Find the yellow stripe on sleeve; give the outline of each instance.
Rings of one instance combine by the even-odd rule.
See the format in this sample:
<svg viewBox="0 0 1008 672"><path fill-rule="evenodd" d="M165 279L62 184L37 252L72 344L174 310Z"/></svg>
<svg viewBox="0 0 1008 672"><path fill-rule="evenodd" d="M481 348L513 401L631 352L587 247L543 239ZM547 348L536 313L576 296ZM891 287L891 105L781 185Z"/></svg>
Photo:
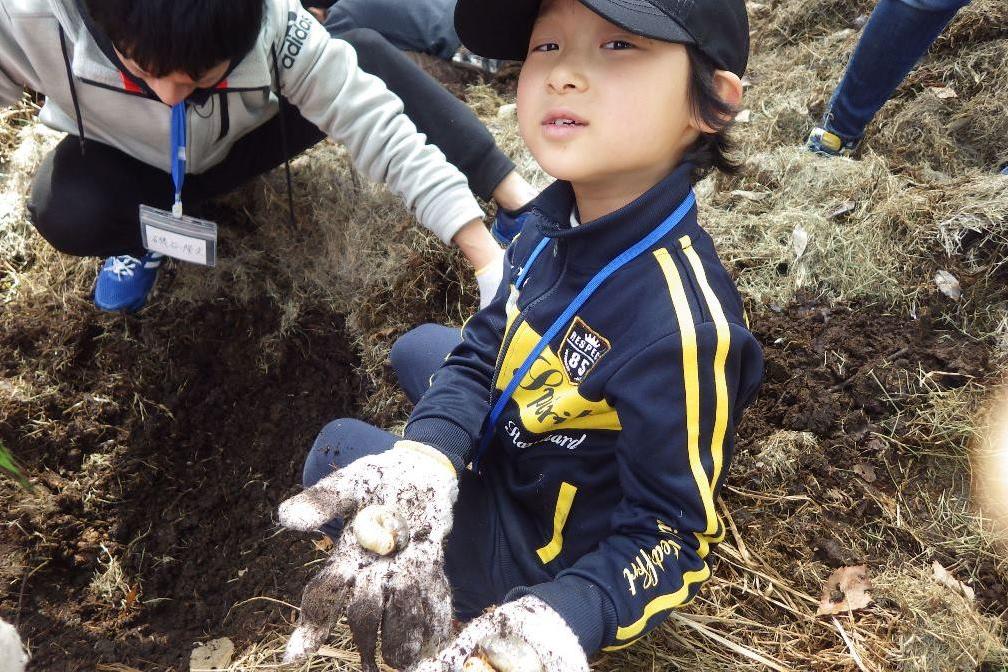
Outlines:
<svg viewBox="0 0 1008 672"><path fill-rule="evenodd" d="M616 635L617 640L624 640L636 637L645 629L649 620L659 612L672 609L683 605L689 593L689 589L693 584L707 580L710 576L710 567L706 564L699 570L683 573L683 585L675 592L661 596L651 601L645 606L642 616L632 624L618 627Z"/></svg>
<svg viewBox="0 0 1008 672"><path fill-rule="evenodd" d="M560 488L555 510L553 532L551 540L544 546L536 550L542 564L546 564L557 558L562 550L563 542L562 533L571 509L578 488L564 481Z"/></svg>
<svg viewBox="0 0 1008 672"><path fill-rule="evenodd" d="M716 485L723 468L725 435L727 430L729 409L726 373L726 364L731 342L730 329L721 304L718 298L711 288L702 263L697 253L693 248L689 236L683 236L679 241L702 291L716 328L717 344L713 368L716 396L716 412L711 441L711 450L713 465L711 484L712 492ZM710 525L717 522L708 519L707 534L713 534L717 530Z"/></svg>
<svg viewBox="0 0 1008 672"><path fill-rule="evenodd" d="M678 269L667 250L663 248L653 252L666 278L677 318L681 340L682 366L685 387L688 452L691 468L705 512L706 529L712 532L718 527L711 485L700 458L700 404L698 350L695 328L691 311Z"/></svg>
<svg viewBox="0 0 1008 672"><path fill-rule="evenodd" d="M682 573L682 584L678 590L655 598L645 605L641 616L631 624L617 628L616 639L621 642L634 639L645 630L650 619L660 612L679 607L686 603L692 586L707 580L712 575L705 559L709 553L711 540L707 536L718 531L719 523L713 501L713 488L700 459L700 387L697 337L692 314L679 271L667 249L660 249L653 252L665 277L676 314L681 338L682 364L686 403L687 442L690 465L704 509L707 533L695 535L698 542L698 555L704 564L700 569Z"/></svg>

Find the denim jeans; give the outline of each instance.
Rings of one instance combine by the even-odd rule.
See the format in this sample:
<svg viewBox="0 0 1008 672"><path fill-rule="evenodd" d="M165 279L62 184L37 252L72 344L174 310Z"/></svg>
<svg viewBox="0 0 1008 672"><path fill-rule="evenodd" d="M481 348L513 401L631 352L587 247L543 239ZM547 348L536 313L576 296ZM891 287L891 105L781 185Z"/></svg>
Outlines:
<svg viewBox="0 0 1008 672"><path fill-rule="evenodd" d="M460 46L460 41L454 29L454 9L456 0L340 0L329 8L324 24L331 33L341 33L356 28L368 28L376 31L400 49L422 52L447 60L451 59Z"/></svg>
<svg viewBox="0 0 1008 672"><path fill-rule="evenodd" d="M841 81L834 93L827 109L823 126L846 141L858 140L863 134L867 125L957 13L969 0L880 0L866 25Z"/></svg>

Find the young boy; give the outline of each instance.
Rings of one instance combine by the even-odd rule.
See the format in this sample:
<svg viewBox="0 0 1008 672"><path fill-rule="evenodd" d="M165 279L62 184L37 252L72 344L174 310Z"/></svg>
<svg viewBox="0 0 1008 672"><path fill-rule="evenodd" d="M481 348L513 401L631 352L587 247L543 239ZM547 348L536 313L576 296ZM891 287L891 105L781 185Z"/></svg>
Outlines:
<svg viewBox="0 0 1008 672"><path fill-rule="evenodd" d="M138 214L140 204L170 209L178 194L187 208L229 191L329 136L347 145L358 169L400 194L422 223L446 242L456 242L476 268L500 265L501 252L481 221L483 214L464 177L403 113L404 105L373 73L393 80L431 136L472 179L472 188L506 208L520 207L532 194L522 193L523 182L474 115L400 54L389 57L367 30L333 40L297 0L6 0L0 9L0 105L17 101L25 85L47 97L39 120L70 135L46 158L36 177L28 207L37 230L58 250L74 255L107 257L96 284L94 300L100 309L133 312L144 305L163 259L159 253L145 249ZM172 143L184 148L181 163ZM370 75L357 65L366 60Z"/></svg>
<svg viewBox="0 0 1008 672"><path fill-rule="evenodd" d="M660 624L670 610L687 604L710 575L709 554L725 533L715 502L731 458L735 426L761 384L762 349L747 328L740 297L697 218L690 184L712 167L732 171L724 130L740 100L749 44L744 0L523 0L459 0L455 22L464 43L478 55L525 60L517 89L521 135L542 167L558 179L535 200L522 232L507 251L503 282L494 300L459 332L426 324L398 340L391 362L415 405L403 439L356 421L339 420L324 428L305 464L306 491L281 505L281 523L305 531L320 526L339 535L332 561L305 590L299 626L287 646L289 659L316 648L344 606L363 657L372 659L379 622L386 661L400 667L428 654L418 670L503 669L587 670L587 656L628 646ZM445 646L448 586L458 619L475 619ZM373 503L388 507L358 517L340 533L340 523Z"/></svg>

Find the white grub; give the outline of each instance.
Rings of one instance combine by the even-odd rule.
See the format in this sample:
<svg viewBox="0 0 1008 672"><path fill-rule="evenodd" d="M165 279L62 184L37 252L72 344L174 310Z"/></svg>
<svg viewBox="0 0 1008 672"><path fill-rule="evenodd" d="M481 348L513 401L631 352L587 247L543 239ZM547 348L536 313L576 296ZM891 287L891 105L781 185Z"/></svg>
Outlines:
<svg viewBox="0 0 1008 672"><path fill-rule="evenodd" d="M392 507L381 505L371 505L361 510L354 519L353 524L354 533L358 543L362 548L382 556L386 556L402 550L409 543L409 530L404 518Z"/></svg>

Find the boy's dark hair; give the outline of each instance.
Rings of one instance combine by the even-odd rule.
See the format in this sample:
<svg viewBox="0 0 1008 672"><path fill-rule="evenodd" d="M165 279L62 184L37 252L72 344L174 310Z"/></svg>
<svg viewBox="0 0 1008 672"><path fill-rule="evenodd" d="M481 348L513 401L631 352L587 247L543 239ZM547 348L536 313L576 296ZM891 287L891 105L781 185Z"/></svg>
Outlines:
<svg viewBox="0 0 1008 672"><path fill-rule="evenodd" d="M690 68L690 81L688 93L691 110L695 117L711 127L719 130L713 134L703 134L685 153L683 160L692 162L694 166L692 177L694 184L715 169L729 175L735 175L741 167L731 155L735 148L735 144L728 134L728 129L737 110L720 98L714 84L714 73L718 68L710 58L691 45L686 45Z"/></svg>
<svg viewBox="0 0 1008 672"><path fill-rule="evenodd" d="M261 29L264 15L264 0L83 0L83 4L95 26L105 34L119 51L156 78L175 72L183 72L196 79L224 61L235 63L251 50Z"/></svg>

